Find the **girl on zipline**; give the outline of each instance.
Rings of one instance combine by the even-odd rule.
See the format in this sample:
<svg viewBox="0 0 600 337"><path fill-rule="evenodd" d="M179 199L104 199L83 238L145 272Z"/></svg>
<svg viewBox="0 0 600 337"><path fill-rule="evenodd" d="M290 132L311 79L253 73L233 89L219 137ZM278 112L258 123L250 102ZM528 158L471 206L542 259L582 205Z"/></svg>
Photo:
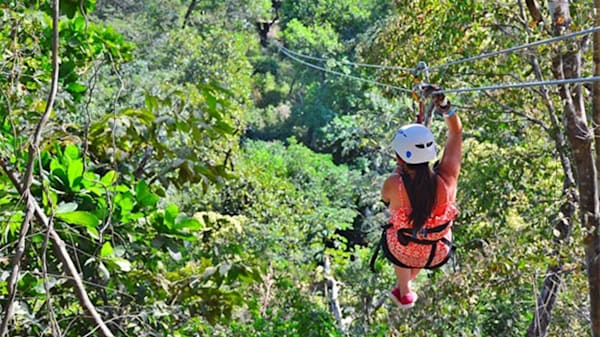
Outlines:
<svg viewBox="0 0 600 337"><path fill-rule="evenodd" d="M422 124L411 124L401 127L395 134L392 145L396 155L397 167L384 183L382 190L382 199L388 206L391 216L388 223L384 228L381 245L384 254L394 265L397 282L390 294L391 299L401 308L411 308L417 300L417 295L412 291L411 284L422 268L431 269L438 268L448 260L452 251L452 223L458 212L455 204L458 178L461 164L462 152L462 123L443 93L434 93L441 90L439 86L429 85L424 90L426 96L431 95L436 109L443 115L448 131L447 140L441 160L438 166L432 169L428 164L437 159L435 139L431 131Z"/></svg>

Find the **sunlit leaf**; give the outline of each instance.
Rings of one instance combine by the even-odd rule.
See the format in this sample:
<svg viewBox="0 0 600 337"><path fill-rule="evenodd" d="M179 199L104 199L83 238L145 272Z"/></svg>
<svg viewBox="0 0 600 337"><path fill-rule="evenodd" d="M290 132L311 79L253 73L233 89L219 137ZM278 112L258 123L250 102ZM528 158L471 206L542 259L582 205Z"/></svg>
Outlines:
<svg viewBox="0 0 600 337"><path fill-rule="evenodd" d="M131 271L132 267L132 266L131 262L123 258L117 257L113 257L115 258L110 258L110 261L116 265L122 272L127 272Z"/></svg>
<svg viewBox="0 0 600 337"><path fill-rule="evenodd" d="M77 203L73 202L68 202L70 203L63 203L59 204L55 211L55 214L60 214L69 213L76 210L78 207Z"/></svg>
<svg viewBox="0 0 600 337"><path fill-rule="evenodd" d="M100 251L100 256L103 257L107 257L113 255L114 252L111 243L108 241L106 241L102 246L101 250Z"/></svg>
<svg viewBox="0 0 600 337"><path fill-rule="evenodd" d="M85 211L70 211L72 212L58 213L57 212L56 217L70 224L82 225L88 228L94 229L98 226L99 222L98 218L92 213Z"/></svg>
<svg viewBox="0 0 600 337"><path fill-rule="evenodd" d="M73 189L77 187L78 183L83 177L83 163L81 159L74 159L76 160L72 160L68 163L67 174L70 188Z"/></svg>

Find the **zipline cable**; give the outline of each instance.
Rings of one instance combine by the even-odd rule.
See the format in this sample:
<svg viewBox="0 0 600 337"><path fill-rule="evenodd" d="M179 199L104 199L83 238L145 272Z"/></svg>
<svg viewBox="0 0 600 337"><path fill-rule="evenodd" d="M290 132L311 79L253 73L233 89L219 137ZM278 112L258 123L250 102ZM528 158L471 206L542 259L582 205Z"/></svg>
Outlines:
<svg viewBox="0 0 600 337"><path fill-rule="evenodd" d="M494 85L479 87L467 88L448 89L437 91L432 93L458 93L484 91L491 91L505 89L514 89L531 87L581 83L586 83L600 81L600 76L595 76L591 77L583 77L558 80L536 81L531 82L513 83ZM281 52L295 61L312 68L336 75L350 78L355 80L402 91L408 93L412 93L412 90L401 87L347 74L327 69L300 59L280 48Z"/></svg>
<svg viewBox="0 0 600 337"><path fill-rule="evenodd" d="M591 77L583 77L566 79L503 84L469 88L470 87L462 88L441 90L433 93L458 93L484 91L490 91L504 89L513 89L530 87L593 82L600 81L600 76L595 76ZM441 65L427 68L427 70L436 70L441 68L494 56L516 51L522 49L528 48L558 41L577 36L592 33L600 30L600 26L598 26L566 35L522 45L491 53L483 54L474 57L466 58L451 62ZM294 52L282 46L280 43L276 42L277 47L284 54L295 61L312 68L336 75L375 85L397 90L408 93L412 93L412 90L401 87L372 80L327 69L303 60L295 56L300 53ZM327 60L323 59L304 55L306 57L318 60ZM401 70L408 70L408 68L404 68Z"/></svg>
<svg viewBox="0 0 600 337"><path fill-rule="evenodd" d="M437 70L451 66L467 62L470 62L482 59L509 53L520 50L528 48L534 47L559 41L582 35L584 35L600 31L600 26L596 26L585 30L575 32L568 34L534 42L532 43L517 46L498 51L482 54L453 61L440 65L429 67L428 70Z"/></svg>
<svg viewBox="0 0 600 337"><path fill-rule="evenodd" d="M435 71L438 70L463 63L470 62L492 57L546 44L548 44L567 39L600 31L600 26L596 26L583 30L551 38L517 46L498 51L478 55L448 62L444 64L428 67L427 70ZM287 53L292 54L300 58L308 59L321 62L333 61L333 62L361 67L367 67L379 69L401 70L402 71L411 72L415 70L414 68L395 66L389 66L374 64L358 63L347 61L338 61L334 59L329 59L307 55L291 50L276 42L276 44L280 50L285 50Z"/></svg>
<svg viewBox="0 0 600 337"><path fill-rule="evenodd" d="M330 70L300 59L285 50L280 46L280 51L288 57L304 65L312 68L318 70L322 71L336 75L375 85L397 90L408 93L412 93L412 90L397 86L389 84L382 83L374 80L367 79L360 77L343 73L336 71Z"/></svg>
<svg viewBox="0 0 600 337"><path fill-rule="evenodd" d="M359 63L347 61L340 61L333 59L322 58L304 54L291 50L283 46L284 45L277 44L278 47L298 57L315 61L324 62L332 61L336 63L344 64L359 67L363 67L380 69L397 70L408 72L412 72L416 69L406 67L394 66L390 66L374 64L363 63Z"/></svg>
<svg viewBox="0 0 600 337"><path fill-rule="evenodd" d="M584 77L555 80L539 81L493 85L480 87L467 88L447 89L434 92L432 93L458 93L484 91L491 91L505 89L514 89L531 87L557 85L566 84L585 83L600 81L600 76L595 76L591 77ZM412 93L412 90L393 85L342 73L324 68L302 60L282 49L282 53L294 60L309 67L326 72L360 81L397 90L408 93Z"/></svg>
<svg viewBox="0 0 600 337"><path fill-rule="evenodd" d="M512 83L488 86L469 88L446 89L433 92L432 94L443 93L460 93L467 92L486 91L490 91L504 89L513 89L531 87L541 86L560 85L565 84L584 83L595 82L600 81L600 76L593 76L591 77L585 77L562 79L558 80L538 81L518 83Z"/></svg>

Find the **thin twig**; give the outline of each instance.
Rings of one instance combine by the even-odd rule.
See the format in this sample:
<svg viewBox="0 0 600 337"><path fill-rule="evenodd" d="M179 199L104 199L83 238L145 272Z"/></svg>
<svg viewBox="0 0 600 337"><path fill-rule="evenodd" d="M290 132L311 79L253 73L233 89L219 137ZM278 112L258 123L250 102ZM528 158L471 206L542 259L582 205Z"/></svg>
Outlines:
<svg viewBox="0 0 600 337"><path fill-rule="evenodd" d="M108 290L117 294L121 296L126 297L131 300L135 300L135 297L128 293L115 288L108 287L104 285L90 281L82 280L82 283L89 286L100 289ZM66 275L62 275L50 273L47 273L47 275L54 278L67 280L74 281L73 277ZM37 276L42 276L42 273L35 271L31 271L30 274Z"/></svg>

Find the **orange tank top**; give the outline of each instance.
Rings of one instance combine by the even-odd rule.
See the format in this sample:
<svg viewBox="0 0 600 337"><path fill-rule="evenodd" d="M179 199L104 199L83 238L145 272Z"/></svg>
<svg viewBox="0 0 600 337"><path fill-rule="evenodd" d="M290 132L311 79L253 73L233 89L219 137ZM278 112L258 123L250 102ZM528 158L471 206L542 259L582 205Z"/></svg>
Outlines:
<svg viewBox="0 0 600 337"><path fill-rule="evenodd" d="M440 232L428 233L428 230L447 223L455 219L458 213L457 207L455 206L454 197L449 195L449 189L443 180L437 175L437 183L436 200L430 216L417 234L416 239L431 240L438 240L445 236L451 230L449 225L446 230ZM391 216L389 222L394 230L405 229L412 229L412 225L409 220L409 216L412 211L407 191L401 179L399 184L400 200L400 207L391 211Z"/></svg>

